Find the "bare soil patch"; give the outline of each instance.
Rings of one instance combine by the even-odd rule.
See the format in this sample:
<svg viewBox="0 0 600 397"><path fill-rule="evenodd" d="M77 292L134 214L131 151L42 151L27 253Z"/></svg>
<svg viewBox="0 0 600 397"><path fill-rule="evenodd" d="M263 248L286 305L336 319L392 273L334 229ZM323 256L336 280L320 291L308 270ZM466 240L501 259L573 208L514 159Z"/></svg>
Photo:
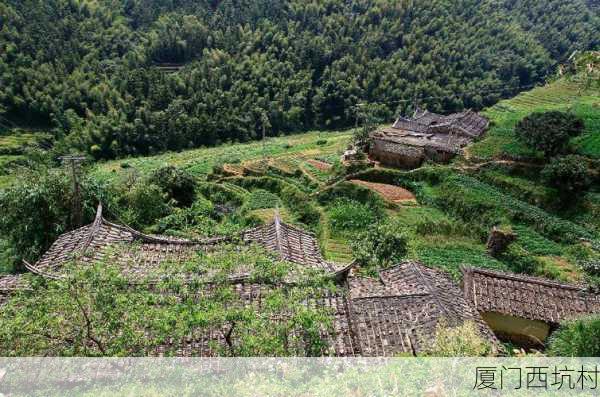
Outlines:
<svg viewBox="0 0 600 397"><path fill-rule="evenodd" d="M350 182L359 185L366 187L378 193L387 200L396 203L408 202L412 201L412 202L416 201L415 195L409 191L403 188L397 186L385 184L369 182L360 180L350 180Z"/></svg>
<svg viewBox="0 0 600 397"><path fill-rule="evenodd" d="M331 170L332 166L332 165L325 162L313 159L310 159L306 161L308 162L308 163L316 168L321 171L327 171Z"/></svg>
<svg viewBox="0 0 600 397"><path fill-rule="evenodd" d="M239 164L224 164L223 166L223 170L227 176L241 176L243 173L243 167Z"/></svg>

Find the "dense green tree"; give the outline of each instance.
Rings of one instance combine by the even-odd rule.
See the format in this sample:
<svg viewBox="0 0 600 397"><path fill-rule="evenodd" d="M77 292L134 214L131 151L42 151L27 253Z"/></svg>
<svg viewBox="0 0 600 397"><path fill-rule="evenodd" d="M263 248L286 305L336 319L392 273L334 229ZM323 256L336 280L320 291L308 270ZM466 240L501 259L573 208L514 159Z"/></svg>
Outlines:
<svg viewBox="0 0 600 397"><path fill-rule="evenodd" d="M149 179L149 182L158 186L167 194L170 199L175 200L176 204L180 206L190 206L194 202L196 195L196 180L189 173L174 166L167 166L158 169L152 173Z"/></svg>
<svg viewBox="0 0 600 397"><path fill-rule="evenodd" d="M60 170L50 170L43 168L20 173L15 183L0 191L0 234L2 238L8 240L15 251L17 267L21 259L34 262L54 242L59 235L74 227L72 223L73 195L72 181L70 175ZM91 221L97 204L96 197L97 188L95 183L86 178L81 178L81 194L85 220Z"/></svg>
<svg viewBox="0 0 600 397"><path fill-rule="evenodd" d="M580 134L584 128L584 121L572 114L566 112L556 111L550 111L548 112L536 112L526 117L516 125L515 130L520 139L532 148L543 152L547 158L563 153L567 150L568 143L571 138Z"/></svg>
<svg viewBox="0 0 600 397"><path fill-rule="evenodd" d="M462 1L399 2L391 0L363 1L280 1L104 0L92 2L75 0L8 0L0 4L0 104L1 115L17 123L33 124L53 129L58 153L74 149L92 154L95 158L110 158L261 138L263 125L270 136L311 128L340 128L357 124L356 104L377 102L382 120L391 120L398 112L410 112L413 100L436 111L454 111L466 107L481 108L544 78L558 62L569 56L573 49L589 49L597 45L600 19L585 0L545 0L532 6L527 1ZM179 63L184 67L176 73L162 73L155 66L162 63Z"/></svg>
<svg viewBox="0 0 600 397"><path fill-rule="evenodd" d="M591 177L587 161L583 156L572 155L565 156L554 158L544 168L541 173L542 177L548 185L552 186L558 189L561 196L575 201L590 185L591 181Z"/></svg>
<svg viewBox="0 0 600 397"><path fill-rule="evenodd" d="M375 224L368 227L366 231L356 236L351 243L353 255L358 263L364 268L368 270L376 270L392 266L403 260L407 254L409 237L403 229L402 225L394 221L388 221Z"/></svg>

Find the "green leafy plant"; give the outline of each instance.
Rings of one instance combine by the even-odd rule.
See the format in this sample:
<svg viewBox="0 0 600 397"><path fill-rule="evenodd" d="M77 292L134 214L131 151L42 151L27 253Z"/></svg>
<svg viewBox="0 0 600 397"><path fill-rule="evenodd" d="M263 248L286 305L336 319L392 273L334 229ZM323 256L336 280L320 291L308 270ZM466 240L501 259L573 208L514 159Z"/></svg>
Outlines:
<svg viewBox="0 0 600 397"><path fill-rule="evenodd" d="M123 211L124 220L133 227L143 228L151 225L159 219L168 215L173 210L167 201L167 196L160 187L153 184L148 184L141 180L134 185L131 190L126 193L123 199L126 203L126 210Z"/></svg>
<svg viewBox="0 0 600 397"><path fill-rule="evenodd" d="M339 198L332 203L328 211L331 224L334 231L341 232L350 232L363 230L377 221L377 212L370 206L351 199L343 198Z"/></svg>
<svg viewBox="0 0 600 397"><path fill-rule="evenodd" d="M202 253L186 263L166 261L132 281L111 259L93 264L72 263L67 265L65 279L47 280L32 276L28 277L31 288L22 291L0 307L0 352L5 356L146 356L160 351L167 356L175 355L179 349L184 348L191 335L200 338L204 335L221 335L224 342L208 345L213 354L220 356L265 356L320 355L327 351L327 341L321 336L331 328L332 314L328 309L313 307L305 302L335 291L335 287L320 273L296 271L297 285L283 285L284 278L293 271L293 264L273 260L265 251L253 245L242 250L234 245L214 252ZM262 283L260 304L243 300L237 287L226 278L240 268L249 272L250 279ZM107 256L121 255L118 249ZM205 288L207 280L211 288Z"/></svg>
<svg viewBox="0 0 600 397"><path fill-rule="evenodd" d="M476 324L470 320L461 325L452 327L445 321L441 321L437 324L435 338L425 355L437 357L474 357L489 356L493 351L491 344L481 336Z"/></svg>
<svg viewBox="0 0 600 397"><path fill-rule="evenodd" d="M244 208L248 210L252 210L272 208L276 208L282 205L280 198L276 195L268 191L260 189L252 191L244 207Z"/></svg>
<svg viewBox="0 0 600 397"><path fill-rule="evenodd" d="M561 326L549 339L548 346L546 353L552 356L575 357L600 357L600 316L593 316L591 317L565 322Z"/></svg>
<svg viewBox="0 0 600 397"><path fill-rule="evenodd" d="M5 241L9 243L12 250L12 256L16 261L16 268L20 267L20 259L35 261L55 241L58 236L72 228L82 226L72 224L73 196L73 185L70 175L62 170L41 168L23 171L19 173L13 184L0 191L0 234ZM85 176L80 176L82 206L84 211L84 222L91 221L97 205L97 196L101 195L95 182Z"/></svg>
<svg viewBox="0 0 600 397"><path fill-rule="evenodd" d="M389 267L398 263L404 259L407 253L409 237L402 224L396 221L388 221L390 222L377 223L366 226L366 230L353 238L351 243L353 255L357 262L366 270L375 270Z"/></svg>

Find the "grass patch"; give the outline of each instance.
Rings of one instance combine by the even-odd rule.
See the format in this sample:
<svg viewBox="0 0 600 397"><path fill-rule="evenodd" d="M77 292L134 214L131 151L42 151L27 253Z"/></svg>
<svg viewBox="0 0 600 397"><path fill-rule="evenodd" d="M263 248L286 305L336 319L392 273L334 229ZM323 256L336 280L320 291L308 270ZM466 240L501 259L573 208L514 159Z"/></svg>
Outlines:
<svg viewBox="0 0 600 397"><path fill-rule="evenodd" d="M267 224L273 221L276 215L279 215L283 222L288 223L293 223L294 221L293 217L290 213L286 208L264 208L266 209L261 209L250 211L249 215L258 219L263 223Z"/></svg>
<svg viewBox="0 0 600 397"><path fill-rule="evenodd" d="M540 256L549 256L554 255L558 256L564 254L565 247L553 241L546 238L529 227L521 225L513 225L512 228L517 235L517 239L516 243L520 245L528 252L533 255Z"/></svg>
<svg viewBox="0 0 600 397"><path fill-rule="evenodd" d="M507 266L503 263L489 256L486 251L484 246L468 239L455 239L443 237L433 237L435 238L420 239L413 242L412 257L429 266L441 269L451 274L455 279L459 279L461 275L460 270L461 266L468 266L501 270L507 270Z"/></svg>
<svg viewBox="0 0 600 397"><path fill-rule="evenodd" d="M363 231L369 226L375 223L382 218L382 213L379 209L357 201L345 198L338 198L330 205L327 211L331 227L334 232L341 235L345 235L349 233Z"/></svg>

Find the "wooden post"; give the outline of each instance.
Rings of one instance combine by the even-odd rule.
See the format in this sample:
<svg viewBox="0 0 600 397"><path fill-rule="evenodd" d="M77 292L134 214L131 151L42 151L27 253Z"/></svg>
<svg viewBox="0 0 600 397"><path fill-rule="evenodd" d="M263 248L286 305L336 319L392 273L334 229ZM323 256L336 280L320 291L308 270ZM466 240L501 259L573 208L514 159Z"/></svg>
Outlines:
<svg viewBox="0 0 600 397"><path fill-rule="evenodd" d="M64 165L70 165L72 174L73 189L72 206L72 228L74 229L79 227L82 225L83 221L80 184L78 178L78 174L80 169L80 165L86 160L84 156L72 156L64 156L60 158Z"/></svg>

